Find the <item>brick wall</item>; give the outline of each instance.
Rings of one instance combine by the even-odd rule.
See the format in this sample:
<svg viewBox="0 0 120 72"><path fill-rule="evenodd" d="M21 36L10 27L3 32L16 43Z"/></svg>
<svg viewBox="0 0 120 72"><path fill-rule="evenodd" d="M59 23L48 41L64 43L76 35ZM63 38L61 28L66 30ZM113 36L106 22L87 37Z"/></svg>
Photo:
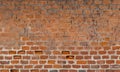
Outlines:
<svg viewBox="0 0 120 72"><path fill-rule="evenodd" d="M120 0L0 0L0 72L120 72Z"/></svg>

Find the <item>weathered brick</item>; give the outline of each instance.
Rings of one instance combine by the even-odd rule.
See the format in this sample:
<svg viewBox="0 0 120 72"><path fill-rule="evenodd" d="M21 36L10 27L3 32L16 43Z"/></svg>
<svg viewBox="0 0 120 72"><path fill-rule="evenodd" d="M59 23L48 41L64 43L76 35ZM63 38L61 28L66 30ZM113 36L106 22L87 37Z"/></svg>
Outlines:
<svg viewBox="0 0 120 72"><path fill-rule="evenodd" d="M70 54L70 52L68 51L62 51L62 54Z"/></svg>
<svg viewBox="0 0 120 72"><path fill-rule="evenodd" d="M87 62L83 60L79 60L78 62L77 60L77 64L86 64Z"/></svg>
<svg viewBox="0 0 120 72"><path fill-rule="evenodd" d="M0 72L9 72L9 70L3 69L5 70L0 70Z"/></svg>
<svg viewBox="0 0 120 72"><path fill-rule="evenodd" d="M21 55L16 55L15 54L14 59L21 59Z"/></svg>
<svg viewBox="0 0 120 72"><path fill-rule="evenodd" d="M58 70L50 70L50 72L58 72Z"/></svg>
<svg viewBox="0 0 120 72"><path fill-rule="evenodd" d="M9 54L16 54L16 51L9 51Z"/></svg>
<svg viewBox="0 0 120 72"><path fill-rule="evenodd" d="M79 72L86 72L86 70L79 70Z"/></svg>
<svg viewBox="0 0 120 72"><path fill-rule="evenodd" d="M17 69L11 69L10 72L19 72L19 70Z"/></svg>
<svg viewBox="0 0 120 72"><path fill-rule="evenodd" d="M65 57L67 58L65 59L74 59L74 56L70 55Z"/></svg>
<svg viewBox="0 0 120 72"><path fill-rule="evenodd" d="M35 54L43 54L43 51L35 51Z"/></svg>

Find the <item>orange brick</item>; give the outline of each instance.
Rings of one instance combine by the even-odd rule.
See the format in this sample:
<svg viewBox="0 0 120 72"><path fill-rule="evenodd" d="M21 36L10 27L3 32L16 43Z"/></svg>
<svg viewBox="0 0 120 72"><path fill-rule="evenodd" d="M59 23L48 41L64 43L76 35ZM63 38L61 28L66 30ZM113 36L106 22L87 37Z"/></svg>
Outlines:
<svg viewBox="0 0 120 72"><path fill-rule="evenodd" d="M22 50L29 50L29 46L22 46Z"/></svg>
<svg viewBox="0 0 120 72"><path fill-rule="evenodd" d="M52 68L62 68L62 65L56 64L52 66L54 67Z"/></svg>
<svg viewBox="0 0 120 72"><path fill-rule="evenodd" d="M70 52L68 51L62 51L62 54L70 54Z"/></svg>
<svg viewBox="0 0 120 72"><path fill-rule="evenodd" d="M113 0L112 4L120 4L120 0Z"/></svg>
<svg viewBox="0 0 120 72"><path fill-rule="evenodd" d="M103 0L103 4L110 4L110 0Z"/></svg>
<svg viewBox="0 0 120 72"><path fill-rule="evenodd" d="M116 64L120 64L120 60L118 60L117 59Z"/></svg>
<svg viewBox="0 0 120 72"><path fill-rule="evenodd" d="M112 49L115 50L120 50L120 46L113 46Z"/></svg>
<svg viewBox="0 0 120 72"><path fill-rule="evenodd" d="M21 37L22 41L28 41L30 39L27 37L22 37L22 39Z"/></svg>
<svg viewBox="0 0 120 72"><path fill-rule="evenodd" d="M104 48L104 50L110 50L112 48L107 46L102 48Z"/></svg>
<svg viewBox="0 0 120 72"><path fill-rule="evenodd" d="M5 70L7 69L3 70L5 69L1 70L0 71L1 72L9 72L9 70Z"/></svg>
<svg viewBox="0 0 120 72"><path fill-rule="evenodd" d="M42 68L42 65L35 65L34 68Z"/></svg>
<svg viewBox="0 0 120 72"><path fill-rule="evenodd" d="M53 51L53 54L60 54L60 51Z"/></svg>
<svg viewBox="0 0 120 72"><path fill-rule="evenodd" d="M40 56L41 59L48 59L48 56L44 55Z"/></svg>
<svg viewBox="0 0 120 72"><path fill-rule="evenodd" d="M32 60L31 59L30 64L38 64L38 61L34 60Z"/></svg>
<svg viewBox="0 0 120 72"><path fill-rule="evenodd" d="M100 45L103 46L107 46L108 44L108 42L101 42Z"/></svg>
<svg viewBox="0 0 120 72"><path fill-rule="evenodd" d="M35 43L31 42L27 42L26 44L29 45L33 45Z"/></svg>
<svg viewBox="0 0 120 72"><path fill-rule="evenodd" d="M25 54L25 51L23 50L19 51L18 50L18 54Z"/></svg>
<svg viewBox="0 0 120 72"><path fill-rule="evenodd" d="M46 50L48 48L45 46L40 46L41 51L42 50Z"/></svg>
<svg viewBox="0 0 120 72"><path fill-rule="evenodd" d="M19 62L19 60L13 60L12 59L11 64L18 64Z"/></svg>
<svg viewBox="0 0 120 72"><path fill-rule="evenodd" d="M44 60L40 60L39 63L41 64L45 64L47 62Z"/></svg>
<svg viewBox="0 0 120 72"><path fill-rule="evenodd" d="M55 64L55 60L48 60L48 64Z"/></svg>
<svg viewBox="0 0 120 72"><path fill-rule="evenodd" d="M86 64L87 62L82 60L80 60L76 62L78 63L76 64Z"/></svg>
<svg viewBox="0 0 120 72"><path fill-rule="evenodd" d="M9 54L16 54L16 51L9 51Z"/></svg>
<svg viewBox="0 0 120 72"><path fill-rule="evenodd" d="M23 67L28 68L33 68L33 65L26 65Z"/></svg>
<svg viewBox="0 0 120 72"><path fill-rule="evenodd" d="M31 72L39 72L39 70L37 69L32 69Z"/></svg>
<svg viewBox="0 0 120 72"><path fill-rule="evenodd" d="M13 65L5 65L6 70L8 68L9 69L13 68Z"/></svg>

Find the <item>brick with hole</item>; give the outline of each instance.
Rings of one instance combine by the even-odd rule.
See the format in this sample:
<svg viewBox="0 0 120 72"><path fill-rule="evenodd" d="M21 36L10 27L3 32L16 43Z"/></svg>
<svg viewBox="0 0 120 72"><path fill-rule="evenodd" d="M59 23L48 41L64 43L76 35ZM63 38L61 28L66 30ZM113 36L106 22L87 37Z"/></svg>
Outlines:
<svg viewBox="0 0 120 72"><path fill-rule="evenodd" d="M35 54L39 55L44 53L42 52L44 51L35 51Z"/></svg>

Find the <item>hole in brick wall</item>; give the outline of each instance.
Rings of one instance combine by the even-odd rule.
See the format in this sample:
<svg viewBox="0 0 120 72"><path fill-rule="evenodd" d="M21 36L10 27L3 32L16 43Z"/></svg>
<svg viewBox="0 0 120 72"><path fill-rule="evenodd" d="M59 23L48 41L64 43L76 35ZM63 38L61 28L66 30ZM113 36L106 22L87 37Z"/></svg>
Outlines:
<svg viewBox="0 0 120 72"><path fill-rule="evenodd" d="M15 69L11 69L10 72L19 72L19 70Z"/></svg>
<svg viewBox="0 0 120 72"><path fill-rule="evenodd" d="M35 51L35 54L43 54L43 51Z"/></svg>
<svg viewBox="0 0 120 72"><path fill-rule="evenodd" d="M65 57L67 58L65 59L74 59L74 56L70 55Z"/></svg>

